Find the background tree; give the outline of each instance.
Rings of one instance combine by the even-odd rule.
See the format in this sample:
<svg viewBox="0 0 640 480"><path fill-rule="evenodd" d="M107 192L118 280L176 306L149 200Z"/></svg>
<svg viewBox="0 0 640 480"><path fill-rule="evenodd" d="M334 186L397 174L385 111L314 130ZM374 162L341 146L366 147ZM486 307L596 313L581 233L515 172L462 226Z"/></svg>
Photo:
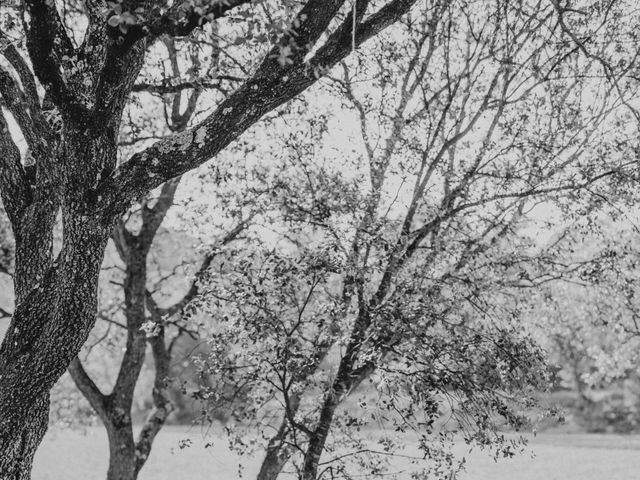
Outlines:
<svg viewBox="0 0 640 480"><path fill-rule="evenodd" d="M181 298L168 305L159 306L153 295L162 294L152 287L152 277L171 275L167 272L153 273L152 249L159 239L163 222L174 203L181 178L179 177L164 184L156 197L148 195L116 223L112 238L120 263L108 267L122 269L124 278L108 276L102 279L104 292L99 305L99 317L108 323L100 327L84 356L91 362L91 354L97 343L107 340L118 343L125 342L124 352L119 360L116 378L108 385L112 392L105 395L77 357L71 362L69 371L75 383L106 427L109 439L110 457L107 479L135 479L148 457L155 437L165 423L173 408L168 393L171 378L174 347L183 335L197 337L197 330L187 316L189 302L198 292L197 280L198 272ZM168 37L163 40L167 51L165 63L170 65L162 81L142 82L133 86L137 97L156 93L165 110L166 131L182 132L197 113L198 98L212 94L202 91L211 79L200 77L200 69L209 72L219 69L217 64L204 69L200 60L203 51L209 54L209 61L220 62L220 55L207 46L206 38L202 35L179 42ZM134 399L147 351L149 343L154 365L154 377L151 395L153 408L144 421L138 438L134 440L132 411ZM219 243L232 242L247 225L242 215L253 215L245 206L257 207L257 198L245 197L234 212L231 208L231 196L223 186L210 200L226 206L228 218L220 218L216 223L220 230L224 223L230 224L228 231L220 235ZM125 146L134 145L149 138L148 130L160 138L163 128L147 115L132 119L126 132L121 135L120 144ZM186 109L182 110L183 89L165 90L167 85L184 85L187 94ZM125 328L126 339L118 339L110 334L113 326ZM180 64L185 58L191 70L188 75L181 75ZM200 269L207 269L213 253L207 253L201 263ZM243 171L238 173L234 185L239 188ZM209 238L210 247L215 251L217 241ZM218 94L225 94L218 84L213 83ZM113 284L121 285L122 292L114 292ZM187 53L180 55L176 43ZM215 225L209 225L208 230L215 231ZM146 110L151 110L148 97ZM100 353L104 362L104 348Z"/></svg>
<svg viewBox="0 0 640 480"><path fill-rule="evenodd" d="M209 161L263 115L301 93L345 56L407 13L416 0L360 1L351 6L344 1L254 2L263 8L257 9L248 1L153 3L128 2L27 0L1 6L6 19L2 31L2 55L6 61L0 71L0 91L4 103L0 140L0 193L16 239L14 285L17 306L0 351L0 476L19 479L29 478L33 455L46 430L50 390L76 356L95 322L98 278L105 247L115 224L132 203L166 181ZM239 88L191 129L162 140L119 163L117 143L131 91L145 64L147 52L161 35L186 36L212 22L218 22L220 37L252 53L243 67L250 74ZM29 155L21 155L5 119L10 112L29 147ZM53 230L59 216L63 226L61 251L53 252Z"/></svg>
<svg viewBox="0 0 640 480"><path fill-rule="evenodd" d="M586 360L574 364L575 381L582 386L583 394L580 403L588 411L594 403L588 392L597 386L602 387L615 381L635 376L635 352L635 337L634 290L632 286L636 268L632 243L637 230L637 175L627 175L628 182L615 182L607 192L596 192L601 203L605 204L604 214L593 216L570 233L589 252L598 251L604 258L596 258L593 264L576 273L573 285L561 284L553 285L567 295L564 300L555 295L544 295L543 309L551 321L557 321L557 330L553 330L558 341ZM631 2L620 0L601 2L578 1L569 3L553 0L553 4L562 30L584 59L598 65L600 73L609 83L627 108L627 120L616 125L628 135L637 137L640 120L640 111L635 93L638 86L637 61L639 55L637 30L638 14ZM563 250L560 259L573 259L577 253L571 250ZM637 409L637 405L626 405L621 409L627 413ZM637 152L629 152L627 157L637 165ZM576 298L580 299L578 307L569 312L570 306ZM601 332L596 341L594 332ZM586 366L588 371L581 370Z"/></svg>
<svg viewBox="0 0 640 480"><path fill-rule="evenodd" d="M537 325L544 334L540 335L550 352L550 361L557 365L557 394L575 423L589 431L634 431L640 418L638 406L638 365L637 294L635 286L637 282L637 254L634 244L638 234L633 212L622 198L614 204L607 202L601 208L566 225L544 247L563 275L547 276L544 283L528 300L530 304L525 317L529 323ZM631 195L638 185L631 185L628 191Z"/></svg>

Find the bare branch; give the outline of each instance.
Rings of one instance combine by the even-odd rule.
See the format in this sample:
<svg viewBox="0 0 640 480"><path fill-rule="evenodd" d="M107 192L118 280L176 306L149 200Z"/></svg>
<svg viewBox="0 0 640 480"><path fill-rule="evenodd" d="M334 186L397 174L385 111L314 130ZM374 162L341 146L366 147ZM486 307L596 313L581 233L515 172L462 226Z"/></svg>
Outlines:
<svg viewBox="0 0 640 480"><path fill-rule="evenodd" d="M167 124L172 131L178 132L182 131L187 127L188 123L193 115L197 106L198 99L202 91L202 88L197 87L189 95L186 108L184 112L180 113L182 101L182 96L183 90L178 90L174 96L172 101L171 116L171 122L167 120ZM168 52L174 78L179 78L181 74L179 64L177 57L177 51L175 41L170 37L164 37L163 40ZM201 65L197 54L191 54L191 64L195 67Z"/></svg>
<svg viewBox="0 0 640 480"><path fill-rule="evenodd" d="M6 58L18 74L29 108L29 112L34 122L38 122L43 128L47 125L42 115L37 87L34 76L26 61L18 51L15 46L3 32L0 32L0 44L4 43L7 46L2 50L2 55Z"/></svg>
<svg viewBox="0 0 640 480"><path fill-rule="evenodd" d="M550 0L558 15L558 22L563 32L569 36L576 46L587 58L592 59L599 63L602 67L608 80L614 87L620 98L623 103L634 116L640 124L640 111L636 108L625 98L624 89L620 84L619 79L610 63L601 56L588 50L586 45L590 38L583 40L579 39L573 30L566 25L564 14L568 12L578 13L584 15L585 13L581 11L564 7L560 5L558 0ZM631 70L640 52L637 52L633 61L629 63L623 73L624 74Z"/></svg>
<svg viewBox="0 0 640 480"><path fill-rule="evenodd" d="M140 232L137 237L138 246L147 251L151 246L156 234L164 219L168 211L173 204L176 191L182 177L178 177L163 184L159 195L153 207L149 208L145 203L142 207L142 226Z"/></svg>

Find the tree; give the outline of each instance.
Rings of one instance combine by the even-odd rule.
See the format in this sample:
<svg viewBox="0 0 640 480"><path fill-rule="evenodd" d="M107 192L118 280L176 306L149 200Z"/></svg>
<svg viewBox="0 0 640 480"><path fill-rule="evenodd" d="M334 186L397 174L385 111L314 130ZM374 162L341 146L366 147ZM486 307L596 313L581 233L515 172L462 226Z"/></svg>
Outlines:
<svg viewBox="0 0 640 480"><path fill-rule="evenodd" d="M635 144L623 129L612 135L615 126L626 121L622 103L595 63L582 61L578 49L568 42L551 5L527 3L431 3L413 18L400 22L387 36L378 38L379 53L371 58L353 59L328 78L331 90L340 94L360 128L354 154L341 149L332 156L322 141L336 134L326 112L312 111L313 123L290 132L284 157L290 176L273 178L288 246L272 252L272 245L257 245L253 253L230 252L204 290L203 307L224 320L211 345L236 345L231 351L214 349L206 369L252 400L236 409L239 418L259 428L258 438L237 443L241 449L257 441L267 449L259 478L274 479L289 464L304 480L349 473L344 461L365 454L388 455L396 446L383 438L379 452L356 435L380 406L397 430L415 429L421 436L422 454L445 463L447 476L454 467L437 447L437 422L450 399L453 415L470 443L496 446L499 453L512 452L497 432L496 416L518 429L523 424L517 408L530 401L525 392L545 386L544 360L506 295L515 284L525 285L534 259L543 264L544 252L527 259L537 240L523 234L530 209L540 203L576 206L597 185L628 176L635 162L628 160ZM369 379L377 386L375 393L341 408ZM368 459L357 466L379 472L378 463ZM221 401L219 388L202 394Z"/></svg>
<svg viewBox="0 0 640 480"><path fill-rule="evenodd" d="M248 188L241 179L250 172L237 172L231 188L219 184L214 200L221 206L225 205L229 218L220 218L207 227L212 232L218 227L219 240L208 239L210 252L206 254L183 296L169 305L162 305L162 293L152 286L153 250L159 239L163 222L174 204L181 177L165 182L156 198L148 194L115 224L112 239L123 269L123 278L106 277L105 298L98 302L98 317L108 322L88 349L87 360L97 343L107 339L124 345L124 352L116 367L118 372L109 394L105 394L87 371L78 357L71 362L68 372L108 431L110 455L107 479L135 479L149 456L155 438L173 409L168 393L175 346L183 336L197 338L198 329L189 322L189 303L198 293L198 279L211 263L218 242L223 245L233 241L246 227L249 218L257 213L260 191L237 200L237 208L232 208L236 188ZM195 86L187 99L186 108L182 110L182 91L166 93L157 91L148 84L138 82L134 87L137 96L156 93L164 103L166 130L179 133L184 131L192 117L196 116L198 101L209 78L193 78L196 69L206 71L219 70L220 52L210 51L210 61L218 63L205 68L199 58L206 46L205 39L192 36L183 43L166 37L163 41L170 69L157 84L190 82ZM132 405L149 344L153 360L154 378L150 404L154 405L143 424L137 439L133 435ZM150 114L131 120L119 142L121 146L135 144L146 137L142 132L147 129L159 136L163 130ZM176 44L188 52L189 75L182 75L180 68L181 57ZM112 326L125 328L126 338L115 339L110 333ZM121 285L121 292L113 292L113 283ZM221 224L228 223L227 232ZM214 201L213 195L209 194L210 201Z"/></svg>
<svg viewBox="0 0 640 480"><path fill-rule="evenodd" d="M639 419L638 374L638 305L635 285L637 281L637 253L633 243L638 230L630 206L624 198L614 198L615 192L609 191L609 197L596 197L608 200L597 209L567 224L543 247L557 266L560 274L546 277L538 290L530 296L526 317L529 323L537 325L550 353L550 360L558 366L558 388L568 389L574 394L567 399L566 406L578 423L589 431L611 430L628 432L637 428ZM637 194L637 181L631 177L633 184L628 186L629 198Z"/></svg>
<svg viewBox="0 0 640 480"><path fill-rule="evenodd" d="M115 221L122 216L132 203L160 185L212 159L266 113L294 98L351 52L408 13L416 0L358 1L351 5L343 0L309 0L296 9L297 2L253 2L243 0L200 2L70 1L25 0L1 7L7 17L1 36L3 62L0 78L4 114L0 126L0 190L15 240L15 275L16 309L0 351L0 476L18 479L29 478L34 453L46 430L50 389L79 352L96 319L97 282L104 251ZM145 67L146 54L161 36L187 36L210 23L217 23L224 41L262 54L254 66L250 54L243 68L249 73L241 86L194 127L160 141L118 163L117 138L123 126L123 115L134 84ZM6 117L12 115L30 149L23 157L11 135ZM63 222L63 239L60 252L53 252L52 234L59 214ZM24 57L23 38L29 60ZM254 3L263 8L253 10Z"/></svg>
<svg viewBox="0 0 640 480"><path fill-rule="evenodd" d="M166 306L159 306L154 298L154 292L149 289L149 279L146 273L147 258L155 235L148 234L153 215L143 215L140 234L132 234L123 223L116 227L118 250L125 272L123 286L124 300L124 310L110 308L104 317L114 324L121 325L118 321L119 314L124 315L126 332L126 343L116 379L110 394L104 394L87 373L78 357L69 365L69 371L74 381L104 424L109 436L110 454L109 468L107 474L108 479L135 479L148 458L156 435L164 425L173 408L167 392L171 379L171 366L176 343L183 336L194 336L198 334L189 323L188 309L190 301L198 292L198 272L190 287L178 301ZM132 409L134 394L146 356L148 343L153 357L154 378L152 393L153 408L145 420L137 439L133 435ZM240 223L219 240L222 245L231 242L245 228L245 223ZM205 270L212 260L213 254L207 254L202 261L200 270ZM162 191L167 195L165 190L173 188L176 184L170 184Z"/></svg>
<svg viewBox="0 0 640 480"><path fill-rule="evenodd" d="M570 212L566 205L564 213L579 225L577 229L563 233L576 238L572 247L560 249L556 262L570 263L585 250L593 254L594 258L588 261L579 257L583 265L565 279L556 281L539 295L534 315L541 314L546 320L543 327L559 345L555 353L570 366L582 405L592 403L587 392L592 386L623 378L635 370L635 294L632 286L636 268L633 260L634 252L625 238L629 226L637 231L635 209L638 197L637 170L610 182L606 190L596 189L593 204L576 209L586 218L575 221L576 211ZM627 147L633 145L640 119L637 102L639 45L637 32L638 14L634 3L625 0L564 2L552 0L559 25L571 45L578 50L583 60L598 66L598 72L608 83L626 109L625 120L616 124L616 129L625 131ZM637 152L627 150L624 155L637 165Z"/></svg>

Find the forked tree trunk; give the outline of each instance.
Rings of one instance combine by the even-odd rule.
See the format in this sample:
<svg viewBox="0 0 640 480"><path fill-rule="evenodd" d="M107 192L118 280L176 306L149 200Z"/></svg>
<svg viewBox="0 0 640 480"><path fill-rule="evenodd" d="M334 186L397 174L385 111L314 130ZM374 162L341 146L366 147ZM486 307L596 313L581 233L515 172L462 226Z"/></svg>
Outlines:
<svg viewBox="0 0 640 480"><path fill-rule="evenodd" d="M141 328L146 319L146 258L154 237L153 233L162 219L149 213L143 217L143 225L140 235L135 235L125 230L122 224L117 226L115 232L116 245L126 266L124 283L125 313L127 328L126 347L112 393L108 395L103 394L87 373L77 357L69 367L69 372L75 383L101 419L108 433L110 455L107 480L135 480L147 460L155 437L164 424L171 410L171 404L166 396L166 380L169 375L170 357L166 347L161 318L154 318L160 330L156 336L148 338ZM136 386L144 363L147 343L150 343L155 365L155 375L153 393L154 410L145 421L138 440L134 439L132 427L131 413ZM177 181L172 186L163 188L163 194L169 189L174 192ZM162 216L167 212L164 208Z"/></svg>
<svg viewBox="0 0 640 480"><path fill-rule="evenodd" d="M295 435L292 435L292 428L301 428L298 426L292 427L289 419L295 418L299 411L301 400L301 393L288 392L288 401L285 408L289 410L285 414L275 435L270 438L265 455L263 459L257 480L276 480L294 453ZM311 358L305 369L299 372L299 376L296 381L301 381L309 377L325 359L331 347L332 343L326 343L317 351L315 356Z"/></svg>

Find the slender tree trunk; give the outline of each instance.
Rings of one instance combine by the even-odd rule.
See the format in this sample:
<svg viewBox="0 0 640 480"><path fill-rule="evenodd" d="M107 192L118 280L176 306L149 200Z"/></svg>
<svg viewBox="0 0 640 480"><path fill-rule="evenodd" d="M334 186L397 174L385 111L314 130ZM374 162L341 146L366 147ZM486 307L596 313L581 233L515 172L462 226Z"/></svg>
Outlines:
<svg viewBox="0 0 640 480"><path fill-rule="evenodd" d="M160 325L160 329L157 335L148 339L150 343L155 365L155 372L152 396L154 407L146 419L144 424L140 432L136 445L137 452L136 459L136 467L138 471L143 467L150 453L155 438L164 425L168 417L173 410L173 406L167 395L167 382L170 372L170 361L171 357L165 343L165 334L164 327Z"/></svg>
<svg viewBox="0 0 640 480"><path fill-rule="evenodd" d="M291 431L296 428L291 426L290 419L295 418L299 409L302 395L298 392L288 392L288 401L285 407L285 414L277 432L269 441L265 455L258 475L257 480L275 480L279 475L293 454L293 447L290 442L295 443L295 437ZM305 369L301 371L295 383L303 380L314 373L326 357L332 344L327 343L320 347Z"/></svg>
<svg viewBox="0 0 640 480"><path fill-rule="evenodd" d="M138 472L136 468L136 456L135 443L133 435L131 420L128 417L128 421L114 421L106 426L108 434L110 451L109 461L109 465L107 473L107 480L136 480Z"/></svg>
<svg viewBox="0 0 640 480"><path fill-rule="evenodd" d="M275 436L270 439L265 456L262 462L260 470L256 480L275 480L279 475L291 456L291 450L289 446L284 443L288 430L288 421L284 418Z"/></svg>
<svg viewBox="0 0 640 480"><path fill-rule="evenodd" d="M258 475L257 480L275 480L291 457L292 453L292 446L286 443L291 432L291 427L289 419L294 418L298 411L300 405L301 395L296 393L289 396L289 401L286 406L289 410L285 415L275 436L270 439L265 456ZM315 360L315 365L319 364L324 355L320 355ZM309 367L310 370L316 368L315 367Z"/></svg>
<svg viewBox="0 0 640 480"><path fill-rule="evenodd" d="M361 375L358 369L354 368L360 349L364 341L366 330L370 324L369 307L361 303L359 309L359 313L350 336L350 341L340 362L336 376L330 390L326 393L316 428L310 436L304 458L301 479L306 480L316 480L320 461L337 407L356 383L360 381Z"/></svg>
<svg viewBox="0 0 640 480"><path fill-rule="evenodd" d="M146 350L146 341L145 334L141 329L145 319L146 257L146 251L139 251L134 244L130 250L127 260L127 266L126 277L124 281L125 305L125 310L127 325L127 334L126 347L109 405L109 421L105 425L108 431L110 450L109 469L107 475L107 480L135 480L137 476L136 460L137 452L132 430L131 412L135 388L144 362Z"/></svg>
<svg viewBox="0 0 640 480"><path fill-rule="evenodd" d="M310 439L304 458L301 480L316 480L317 476L320 459L323 452L328 435L339 401L338 393L336 392L334 386L334 391L329 393L326 398L321 411L319 422Z"/></svg>
<svg viewBox="0 0 640 480"><path fill-rule="evenodd" d="M115 384L111 395L104 395L95 384L84 369L80 360L76 358L69 367L69 372L77 385L102 420L108 434L110 453L107 480L135 480L147 460L154 438L164 424L173 407L166 396L166 380L169 375L170 355L166 348L161 316L156 315L155 321L160 329L157 336L147 338L141 328L146 319L145 309L146 299L146 258L156 230L168 208L170 201L158 216L151 209L143 217L143 225L140 235L130 234L121 223L114 232L115 243L126 266L126 274L123 287L125 296L125 314L127 325L127 337L125 350ZM153 392L154 410L145 421L138 440L134 440L131 421L131 412L135 389L144 363L147 343L150 343L155 363L155 378ZM171 199L178 182L174 182L163 189L163 193L170 189Z"/></svg>

